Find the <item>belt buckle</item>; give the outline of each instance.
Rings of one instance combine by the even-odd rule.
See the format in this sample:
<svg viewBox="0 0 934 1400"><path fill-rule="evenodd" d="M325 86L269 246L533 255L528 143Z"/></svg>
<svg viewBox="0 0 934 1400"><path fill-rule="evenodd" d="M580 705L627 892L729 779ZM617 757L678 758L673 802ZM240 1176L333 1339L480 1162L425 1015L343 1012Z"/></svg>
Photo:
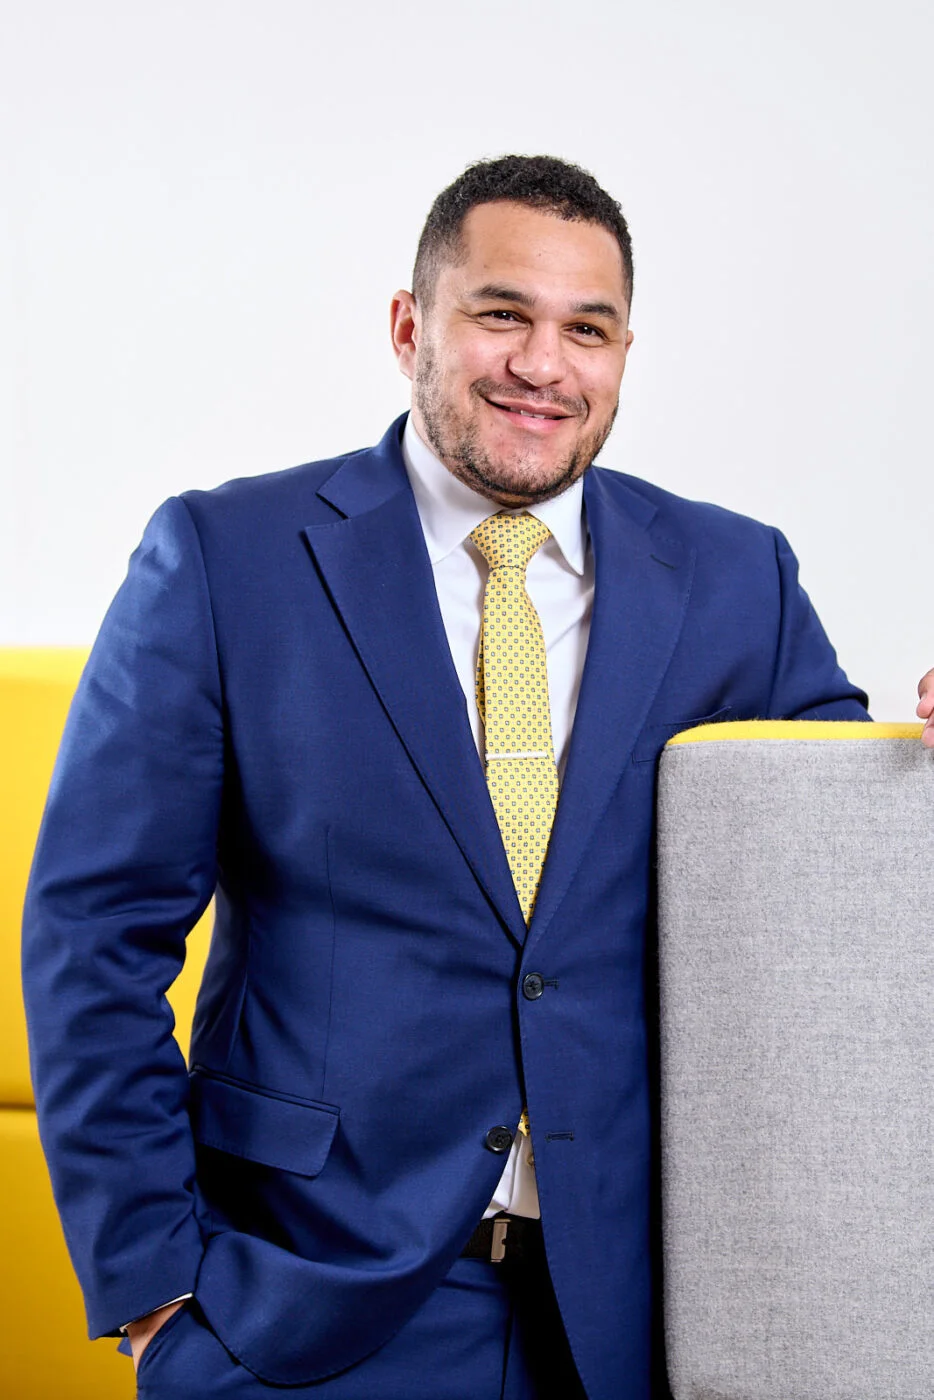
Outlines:
<svg viewBox="0 0 934 1400"><path fill-rule="evenodd" d="M490 1263L495 1264L500 1264L504 1261L506 1253L506 1239L510 1223L508 1218L494 1217L492 1223L492 1234L490 1254Z"/></svg>

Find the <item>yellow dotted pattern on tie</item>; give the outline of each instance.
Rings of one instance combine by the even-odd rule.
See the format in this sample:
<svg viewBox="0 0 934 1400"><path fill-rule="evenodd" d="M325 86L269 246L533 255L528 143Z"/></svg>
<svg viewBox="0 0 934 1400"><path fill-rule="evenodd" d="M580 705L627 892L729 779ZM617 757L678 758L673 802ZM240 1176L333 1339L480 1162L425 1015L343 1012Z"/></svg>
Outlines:
<svg viewBox="0 0 934 1400"><path fill-rule="evenodd" d="M469 536L491 566L485 592L477 673L477 702L485 730L487 783L525 922L532 918L558 801L558 779L554 756L544 640L540 620L524 586L527 563L551 533L546 526L531 515L499 513L486 519Z"/></svg>

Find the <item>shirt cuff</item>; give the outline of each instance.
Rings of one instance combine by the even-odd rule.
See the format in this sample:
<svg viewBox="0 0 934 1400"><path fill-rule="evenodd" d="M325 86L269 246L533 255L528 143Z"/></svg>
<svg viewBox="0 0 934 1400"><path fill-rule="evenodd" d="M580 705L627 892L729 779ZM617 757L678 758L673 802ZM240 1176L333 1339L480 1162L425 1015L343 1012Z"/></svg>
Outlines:
<svg viewBox="0 0 934 1400"><path fill-rule="evenodd" d="M181 1302L190 1299L194 1296L192 1292L188 1292L164 1303L150 1310L141 1317L149 1316L152 1312L158 1311L161 1307L168 1307L175 1303ZM120 1333L126 1336L128 1326L135 1322L140 1320L140 1318L134 1318L119 1328Z"/></svg>

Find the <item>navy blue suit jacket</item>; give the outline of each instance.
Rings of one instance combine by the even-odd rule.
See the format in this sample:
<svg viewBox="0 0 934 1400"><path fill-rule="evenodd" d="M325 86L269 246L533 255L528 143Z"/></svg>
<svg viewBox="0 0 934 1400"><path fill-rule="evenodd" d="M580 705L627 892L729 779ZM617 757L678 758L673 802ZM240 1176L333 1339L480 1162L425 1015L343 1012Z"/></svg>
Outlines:
<svg viewBox="0 0 934 1400"><path fill-rule="evenodd" d="M672 732L714 717L866 718L797 580L795 557L771 528L597 467L587 473L584 496L597 573L592 629L567 768L534 920L524 927L441 621L422 532L400 453L401 419L375 449L170 500L153 519L99 635L69 717L36 856L25 915L25 982L40 1127L93 1334L102 1334L191 1288L226 1347L264 1379L294 1385L355 1363L401 1326L449 1267L489 1203L504 1161L485 1146L486 1130L530 1110L548 1259L573 1351L592 1400L649 1394L651 1126L645 976L656 755ZM196 1015L190 1077L178 1051L164 994L182 963L186 935L216 890L216 927ZM523 999L520 979L532 969L550 980L541 999Z"/></svg>

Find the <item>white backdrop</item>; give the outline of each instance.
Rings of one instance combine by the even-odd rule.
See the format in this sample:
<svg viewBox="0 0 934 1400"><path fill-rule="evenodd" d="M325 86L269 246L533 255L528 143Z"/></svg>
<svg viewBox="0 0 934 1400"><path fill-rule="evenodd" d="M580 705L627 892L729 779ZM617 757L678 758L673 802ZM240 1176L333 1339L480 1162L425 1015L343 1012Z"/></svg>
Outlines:
<svg viewBox="0 0 934 1400"><path fill-rule="evenodd" d="M848 0L579 0L359 3L334 7L303 0L1 0L0 386L0 644L81 643L91 639L147 517L166 495L372 443L408 399L388 347L388 298L408 281L417 233L431 199L470 159L511 151L556 153L583 163L623 202L636 247L635 335L618 422L603 463L780 524L801 556L803 576L850 675L869 689L877 718L911 718L916 678L934 661L929 592L932 540L930 383L934 382L934 176L932 172L934 8L925 0Z"/></svg>

